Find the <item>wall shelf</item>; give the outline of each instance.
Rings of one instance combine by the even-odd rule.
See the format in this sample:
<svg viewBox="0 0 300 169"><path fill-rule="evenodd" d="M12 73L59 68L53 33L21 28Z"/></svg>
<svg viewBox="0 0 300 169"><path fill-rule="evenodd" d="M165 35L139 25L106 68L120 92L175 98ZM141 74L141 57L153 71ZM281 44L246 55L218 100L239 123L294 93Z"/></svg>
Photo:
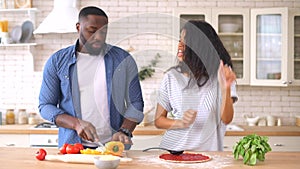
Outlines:
<svg viewBox="0 0 300 169"><path fill-rule="evenodd" d="M30 46L34 46L38 44L36 43L15 43L11 44L0 44L0 47L15 47Z"/></svg>
<svg viewBox="0 0 300 169"><path fill-rule="evenodd" d="M0 12L32 12L30 11L34 12L37 11L37 8L21 8L15 9L11 8L13 9L0 9Z"/></svg>

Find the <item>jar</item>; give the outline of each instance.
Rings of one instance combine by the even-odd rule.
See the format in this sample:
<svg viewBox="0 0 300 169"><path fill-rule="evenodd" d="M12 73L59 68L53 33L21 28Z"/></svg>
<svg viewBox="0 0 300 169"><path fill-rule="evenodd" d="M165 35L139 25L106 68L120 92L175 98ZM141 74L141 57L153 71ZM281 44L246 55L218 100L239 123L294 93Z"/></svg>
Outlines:
<svg viewBox="0 0 300 169"><path fill-rule="evenodd" d="M2 112L0 110L0 125L2 125Z"/></svg>
<svg viewBox="0 0 300 169"><path fill-rule="evenodd" d="M6 0L0 0L0 9L6 9L7 8L6 4Z"/></svg>
<svg viewBox="0 0 300 169"><path fill-rule="evenodd" d="M28 124L34 125L38 123L37 114L35 112L31 112L30 114L29 112L28 119Z"/></svg>
<svg viewBox="0 0 300 169"><path fill-rule="evenodd" d="M26 109L19 109L18 114L18 124L27 124L28 123L28 119L26 111Z"/></svg>
<svg viewBox="0 0 300 169"><path fill-rule="evenodd" d="M6 124L15 124L15 118L14 109L7 109L6 112Z"/></svg>

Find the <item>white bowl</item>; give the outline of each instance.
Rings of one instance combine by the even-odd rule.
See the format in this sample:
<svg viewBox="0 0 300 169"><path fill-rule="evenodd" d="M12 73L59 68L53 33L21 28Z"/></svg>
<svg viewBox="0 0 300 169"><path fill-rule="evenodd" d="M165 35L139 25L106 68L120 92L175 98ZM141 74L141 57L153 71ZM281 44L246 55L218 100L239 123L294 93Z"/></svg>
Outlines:
<svg viewBox="0 0 300 169"><path fill-rule="evenodd" d="M223 23L221 24L220 25L220 31L223 32L237 32L239 29L239 25L238 24L230 23Z"/></svg>
<svg viewBox="0 0 300 169"><path fill-rule="evenodd" d="M96 157L94 158L94 162L95 166L99 169L116 169L118 166L120 162L120 157L115 156L111 155L101 155L103 156Z"/></svg>

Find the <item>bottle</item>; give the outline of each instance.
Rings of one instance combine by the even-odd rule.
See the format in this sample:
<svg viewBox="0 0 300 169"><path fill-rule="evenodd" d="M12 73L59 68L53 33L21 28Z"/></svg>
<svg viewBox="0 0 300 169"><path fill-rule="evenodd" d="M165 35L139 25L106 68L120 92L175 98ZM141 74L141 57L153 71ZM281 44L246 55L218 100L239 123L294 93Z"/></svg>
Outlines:
<svg viewBox="0 0 300 169"><path fill-rule="evenodd" d="M15 124L15 118L14 109L7 109L6 114L6 124Z"/></svg>
<svg viewBox="0 0 300 169"><path fill-rule="evenodd" d="M277 120L277 126L281 126L281 119L279 117Z"/></svg>
<svg viewBox="0 0 300 169"><path fill-rule="evenodd" d="M0 0L0 9L6 9L7 8L6 5L6 0Z"/></svg>
<svg viewBox="0 0 300 169"><path fill-rule="evenodd" d="M2 125L2 112L0 110L0 125Z"/></svg>
<svg viewBox="0 0 300 169"><path fill-rule="evenodd" d="M29 113L28 120L28 124L34 125L38 123L38 120L36 116L38 115L34 112L30 112L32 113Z"/></svg>
<svg viewBox="0 0 300 169"><path fill-rule="evenodd" d="M26 111L26 109L19 109L18 114L18 124L27 124L28 123L28 119Z"/></svg>

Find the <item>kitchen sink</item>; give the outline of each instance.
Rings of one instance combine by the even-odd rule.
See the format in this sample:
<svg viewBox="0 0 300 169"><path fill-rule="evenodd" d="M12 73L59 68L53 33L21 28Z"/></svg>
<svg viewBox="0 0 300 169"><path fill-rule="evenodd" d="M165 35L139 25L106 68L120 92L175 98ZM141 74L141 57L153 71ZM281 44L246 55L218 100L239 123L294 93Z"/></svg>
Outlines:
<svg viewBox="0 0 300 169"><path fill-rule="evenodd" d="M226 127L226 131L244 131L244 129L237 125L233 124L228 124Z"/></svg>

